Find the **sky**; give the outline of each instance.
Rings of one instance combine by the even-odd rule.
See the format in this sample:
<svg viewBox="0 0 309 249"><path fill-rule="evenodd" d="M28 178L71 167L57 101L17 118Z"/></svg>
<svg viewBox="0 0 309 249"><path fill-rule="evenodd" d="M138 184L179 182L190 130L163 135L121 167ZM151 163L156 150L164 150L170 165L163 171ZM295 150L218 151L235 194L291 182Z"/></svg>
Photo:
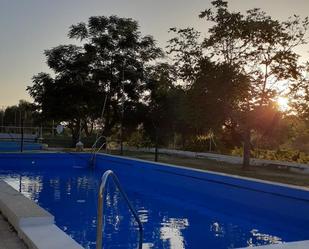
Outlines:
<svg viewBox="0 0 309 249"><path fill-rule="evenodd" d="M206 35L207 27L204 21L198 18L199 12L210 7L211 0L98 0L0 0L0 107L17 104L20 99L32 101L25 88L32 84L31 80L32 76L40 72L50 72L45 62L43 51L61 44L67 44L71 42L67 37L68 28L72 25L82 21L86 21L90 16L107 15L117 15L121 17L131 17L138 21L143 35L153 35L159 46L164 48L169 37L168 31L169 27L194 27ZM304 17L309 14L309 0L229 0L231 10L244 11L251 8L257 7L262 9L275 18L283 20L295 13ZM309 48L304 48L300 51L304 57L308 57Z"/></svg>

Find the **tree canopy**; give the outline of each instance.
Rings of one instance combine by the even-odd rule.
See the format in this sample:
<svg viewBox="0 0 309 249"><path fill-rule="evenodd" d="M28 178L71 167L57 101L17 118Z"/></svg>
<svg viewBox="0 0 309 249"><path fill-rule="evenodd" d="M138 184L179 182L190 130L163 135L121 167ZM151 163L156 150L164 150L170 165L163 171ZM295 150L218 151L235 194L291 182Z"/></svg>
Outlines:
<svg viewBox="0 0 309 249"><path fill-rule="evenodd" d="M34 75L32 85L27 88L33 98L42 120L53 120L66 123L71 130L74 143L81 131L88 137L94 130L106 136L118 134L123 140L123 135L128 137L139 129L155 146L169 146L172 140L174 145L181 139L182 148L187 149L189 145L198 141L217 138L217 146L222 151L243 145L244 166L249 166L251 153L254 147L262 143L268 148L276 143L269 141L275 137L280 141L278 133L282 135L284 130L289 134L295 132L288 128L289 124L303 120L309 120L309 103L308 65L300 64L298 48L307 43L308 18L303 19L296 15L284 21L277 20L256 7L245 12L231 11L227 1L217 0L211 2L211 8L201 11L199 17L205 21L205 29L202 33L190 27L182 28L173 27L169 31L172 37L168 42L165 55L152 36L143 36L136 21L132 19L115 16L93 16L86 22L81 22L71 26L67 35L75 44L60 45L45 51L46 61L53 74L41 73ZM284 92L294 96L294 114L288 115L279 110L275 99Z"/></svg>
<svg viewBox="0 0 309 249"><path fill-rule="evenodd" d="M76 140L80 129L88 130L88 126L104 124L103 132L106 136L121 118L122 108L132 108L132 104L138 106L145 88L145 79L144 75L148 64L154 60L163 56L162 50L156 46L155 41L151 36L144 36L140 34L138 23L132 19L127 18L98 16L89 18L88 23L80 23L71 26L68 34L69 38L78 40L83 45L61 45L45 51L48 66L55 72L55 78L45 73L41 73L33 77L33 85L28 88L30 95L34 98L35 102L41 110L44 117L67 122L72 131L74 140ZM106 108L101 118L103 105Z"/></svg>
<svg viewBox="0 0 309 249"><path fill-rule="evenodd" d="M199 17L205 19L210 25L207 31L208 35L200 42L200 34L192 29L171 29L177 36L170 40L169 53L174 55L174 65L178 70L180 78L185 81L194 89L198 89L192 99L197 100L204 93L200 100L205 102L200 110L194 109L200 114L204 112L209 119L204 120L199 115L196 121L200 121L204 127L217 120L215 127L231 127L238 130L244 144L244 166L248 165L249 161L251 145L251 134L253 130L261 130L261 126L267 129L276 121L277 111L274 107L274 99L279 93L281 85L287 81L292 85L293 82L298 82L302 74L302 68L299 63L298 59L300 55L294 49L306 43L305 35L309 24L308 18L302 19L297 16L281 22L272 18L258 8L249 10L244 14L237 12L233 12L228 9L228 2L221 0L212 1L212 8L201 12ZM263 119L264 124L268 121L268 125L259 125L263 116L272 117L274 119ZM203 67L204 61L209 61L207 66ZM213 92L210 89L213 83L215 87ZM214 78L208 79L214 71ZM213 113L214 105L218 111ZM269 114L262 115L261 111ZM199 89L202 83L204 88ZM206 75L201 71L206 70ZM268 131L262 131L265 135Z"/></svg>

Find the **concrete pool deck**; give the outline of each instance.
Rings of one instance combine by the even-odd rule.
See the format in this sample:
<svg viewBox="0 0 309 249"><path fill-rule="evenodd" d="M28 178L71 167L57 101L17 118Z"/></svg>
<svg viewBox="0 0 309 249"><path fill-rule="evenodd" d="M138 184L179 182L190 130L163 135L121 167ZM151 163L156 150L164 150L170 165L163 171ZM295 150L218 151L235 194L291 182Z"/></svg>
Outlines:
<svg viewBox="0 0 309 249"><path fill-rule="evenodd" d="M2 215L0 212L0 249L26 249L28 248L25 244L18 236L15 230L7 221Z"/></svg>

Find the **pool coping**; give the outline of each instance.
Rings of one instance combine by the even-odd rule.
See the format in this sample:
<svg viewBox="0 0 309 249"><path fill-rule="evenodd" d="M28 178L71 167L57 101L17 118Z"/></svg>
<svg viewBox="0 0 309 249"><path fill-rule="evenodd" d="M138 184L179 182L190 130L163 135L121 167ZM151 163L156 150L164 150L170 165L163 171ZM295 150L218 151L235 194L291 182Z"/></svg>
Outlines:
<svg viewBox="0 0 309 249"><path fill-rule="evenodd" d="M235 248L238 249L250 249L254 248L259 249L308 249L309 247L309 240L305 240L303 241L299 241L284 243L269 245L261 246L251 247Z"/></svg>
<svg viewBox="0 0 309 249"><path fill-rule="evenodd" d="M0 180L0 211L5 218L7 218L9 222L17 232L18 236L25 242L29 249L54 249L58 248L77 249L84 249L76 241L64 232L57 226L55 224L54 216L31 200L27 198L16 190L3 180Z"/></svg>

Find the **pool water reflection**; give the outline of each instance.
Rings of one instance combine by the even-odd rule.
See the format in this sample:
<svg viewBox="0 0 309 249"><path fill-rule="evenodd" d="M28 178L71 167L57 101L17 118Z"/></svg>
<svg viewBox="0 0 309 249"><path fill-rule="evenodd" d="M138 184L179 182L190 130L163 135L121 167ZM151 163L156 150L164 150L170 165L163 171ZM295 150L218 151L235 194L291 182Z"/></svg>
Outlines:
<svg viewBox="0 0 309 249"><path fill-rule="evenodd" d="M162 195L162 191L154 192L142 183L139 183L139 179L131 179L124 174L118 176L139 215L144 227L144 249L190 249L211 248L222 249L269 244L301 239L297 233L292 234L287 230L280 230L277 226L271 227L265 223L256 224L252 221L247 221L236 216L230 216L212 209L208 209L206 205L196 205L191 202L186 203L184 198L180 201L174 196ZM100 178L103 172L102 170L93 171L85 168L65 169L61 170L61 175L55 169L37 169L30 170L0 170L0 179L3 179L16 189L21 191L24 195L36 202L54 215L58 226L86 248L95 249L96 227L97 192ZM136 224L120 194L113 185L109 184L107 190L105 216L105 231L103 244L105 249L131 249L136 248L138 236Z"/></svg>

